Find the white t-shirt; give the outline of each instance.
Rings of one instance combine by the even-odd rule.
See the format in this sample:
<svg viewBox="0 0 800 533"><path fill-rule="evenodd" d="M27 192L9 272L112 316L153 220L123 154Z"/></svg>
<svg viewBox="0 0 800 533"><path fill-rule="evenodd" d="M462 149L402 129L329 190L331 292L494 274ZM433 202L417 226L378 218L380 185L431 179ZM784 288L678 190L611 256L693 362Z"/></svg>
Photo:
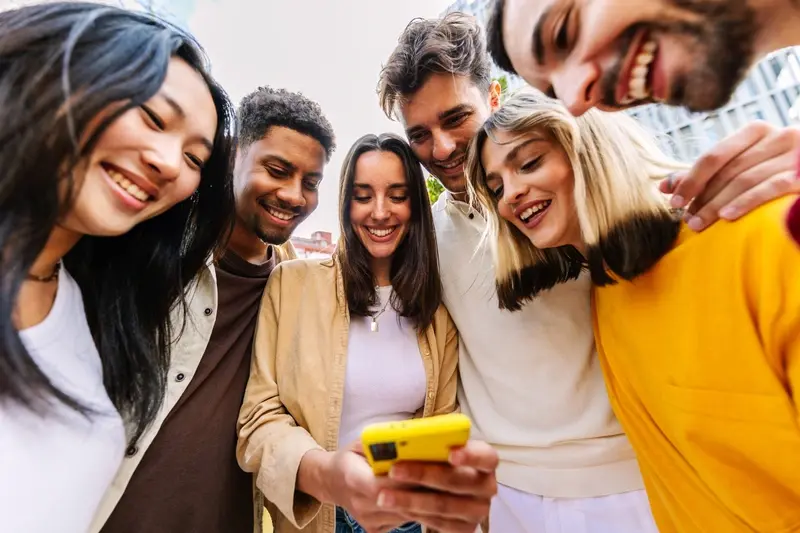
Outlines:
<svg viewBox="0 0 800 533"><path fill-rule="evenodd" d="M125 434L122 420L104 389L101 362L87 323L80 289L68 273L62 268L53 307L44 321L20 332L21 339L34 361L56 387L94 411L85 416L55 401L43 416L11 402L0 403L0 531L19 533L86 533L99 502L112 481L123 457L125 445Z"/></svg>
<svg viewBox="0 0 800 533"><path fill-rule="evenodd" d="M529 494L554 498L587 498L640 490L643 484L634 453L611 409L599 361L595 353L590 304L590 281L588 276L558 285L527 304L518 312L502 311L498 306L491 249L480 241L487 224L482 215L444 192L433 207L444 302L459 332L459 399L461 410L472 419L472 438L486 440L497 449L500 459L497 475L498 482Z"/></svg>
<svg viewBox="0 0 800 533"><path fill-rule="evenodd" d="M389 302L383 312L377 319L378 331L371 331L371 317L351 316L341 421L339 435L339 447L345 447L360 439L361 430L371 423L411 419L424 404L426 391L426 374L415 329L407 319L399 316ZM391 294L391 287L378 287L379 303L376 310L383 309Z"/></svg>

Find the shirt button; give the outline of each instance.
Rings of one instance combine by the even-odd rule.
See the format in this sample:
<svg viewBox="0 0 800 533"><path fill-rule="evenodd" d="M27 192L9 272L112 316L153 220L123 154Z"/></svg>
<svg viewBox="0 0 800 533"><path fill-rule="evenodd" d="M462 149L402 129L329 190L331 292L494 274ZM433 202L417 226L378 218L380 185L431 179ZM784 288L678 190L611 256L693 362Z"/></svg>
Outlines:
<svg viewBox="0 0 800 533"><path fill-rule="evenodd" d="M175 378L177 382L182 382L185 378L185 374L183 373L178 373Z"/></svg>
<svg viewBox="0 0 800 533"><path fill-rule="evenodd" d="M474 220L474 213L469 213L468 218L472 220L473 218Z"/></svg>
<svg viewBox="0 0 800 533"><path fill-rule="evenodd" d="M211 308L207 308L204 311L204 313L206 316L210 316L212 313L213 312Z"/></svg>
<svg viewBox="0 0 800 533"><path fill-rule="evenodd" d="M138 452L138 448L135 446L131 446L126 449L125 455L128 457L133 457Z"/></svg>

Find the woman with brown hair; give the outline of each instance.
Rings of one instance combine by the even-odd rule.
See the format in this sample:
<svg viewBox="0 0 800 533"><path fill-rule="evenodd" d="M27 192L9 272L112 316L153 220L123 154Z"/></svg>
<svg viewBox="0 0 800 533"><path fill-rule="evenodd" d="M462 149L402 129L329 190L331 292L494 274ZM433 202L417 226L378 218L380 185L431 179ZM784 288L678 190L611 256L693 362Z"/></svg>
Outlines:
<svg viewBox="0 0 800 533"><path fill-rule="evenodd" d="M426 185L419 165L406 142L393 134L362 136L350 150L343 165L339 198L341 239L332 259L290 261L277 266L267 285L256 332L251 375L239 420L239 462L245 470L257 473L257 484L266 496L276 533L294 532L301 528L312 533L363 532L359 521L367 520L381 531L420 532L420 524L397 522L397 515L386 510L370 516L352 516L360 498L369 498L369 489L357 490L346 480L363 479L366 487L375 480L370 467L357 452L361 429L371 423L450 413L456 409L457 357L457 331L442 303L436 244Z"/></svg>

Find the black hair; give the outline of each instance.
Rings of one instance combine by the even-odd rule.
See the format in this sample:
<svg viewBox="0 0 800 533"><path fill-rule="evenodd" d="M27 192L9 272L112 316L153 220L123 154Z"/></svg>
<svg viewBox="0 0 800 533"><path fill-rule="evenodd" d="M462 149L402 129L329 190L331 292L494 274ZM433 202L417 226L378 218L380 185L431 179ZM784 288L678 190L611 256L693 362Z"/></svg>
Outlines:
<svg viewBox="0 0 800 533"><path fill-rule="evenodd" d="M212 154L202 170L200 185L194 194L162 214L140 224L124 235L113 237L84 236L64 258L65 266L81 288L87 320L101 359L105 386L113 403L139 435L158 412L164 398L171 343L176 336L169 319L172 309L187 315L184 291L231 231L233 218L232 170L235 153L235 113L226 93L208 76L208 64L201 49L188 34L155 17L101 4L62 2L31 6L0 12L0 254L0 400L11 400L40 413L47 408L52 397L85 414L88 408L53 385L24 348L12 318L22 284L60 218L70 209L74 184L73 171L89 155L106 128L124 112L141 105L158 92L165 79L171 57L180 58L199 72L208 85L217 113L218 123ZM117 109L90 131L89 123L107 109Z"/></svg>
<svg viewBox="0 0 800 533"><path fill-rule="evenodd" d="M403 164L411 207L411 216L408 232L393 255L390 274L393 290L392 305L399 315L410 319L418 331L423 331L431 324L435 313L442 301L442 292L435 232L426 183L419 163L407 142L395 134L385 133L380 135L368 134L358 139L350 149L342 166L339 197L340 223L340 242L335 253L342 266L344 285L350 312L355 315L370 316L369 307L377 303L374 277L370 265L369 253L353 229L350 214L358 159L367 152L381 151L395 154Z"/></svg>
<svg viewBox="0 0 800 533"><path fill-rule="evenodd" d="M487 43L487 50L493 61L499 68L513 74L517 74L506 51L503 40L503 15L505 4L505 0L495 0L491 9L491 13L486 25Z"/></svg>
<svg viewBox="0 0 800 533"><path fill-rule="evenodd" d="M243 98L237 112L240 148L244 148L265 137L271 126L282 126L314 138L323 146L328 162L336 147L335 136L332 125L322 112L320 105L300 93L266 87L260 87Z"/></svg>

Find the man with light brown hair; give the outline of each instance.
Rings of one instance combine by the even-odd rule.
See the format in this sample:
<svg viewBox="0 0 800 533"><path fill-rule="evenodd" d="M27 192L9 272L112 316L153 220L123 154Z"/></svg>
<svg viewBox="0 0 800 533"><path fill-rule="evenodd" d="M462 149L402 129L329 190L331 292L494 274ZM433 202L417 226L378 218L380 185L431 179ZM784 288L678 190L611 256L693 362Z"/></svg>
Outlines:
<svg viewBox="0 0 800 533"><path fill-rule="evenodd" d="M460 333L460 406L473 422L473 437L489 442L499 451L498 494L491 504L490 529L503 533L582 531L586 526L587 515L592 515L592 531L600 533L656 532L634 454L612 412L594 347L589 304L589 278L561 284L515 313L500 311L495 293L493 263L490 251L480 240L486 224L483 214L468 202L464 166L468 144L500 100L500 85L491 79L491 67L482 30L473 17L453 12L441 19L411 21L380 74L379 101L387 116L399 120L418 159L447 189L433 207L445 303ZM743 185L740 173L698 175L702 201L727 203L765 178L760 175Z"/></svg>

